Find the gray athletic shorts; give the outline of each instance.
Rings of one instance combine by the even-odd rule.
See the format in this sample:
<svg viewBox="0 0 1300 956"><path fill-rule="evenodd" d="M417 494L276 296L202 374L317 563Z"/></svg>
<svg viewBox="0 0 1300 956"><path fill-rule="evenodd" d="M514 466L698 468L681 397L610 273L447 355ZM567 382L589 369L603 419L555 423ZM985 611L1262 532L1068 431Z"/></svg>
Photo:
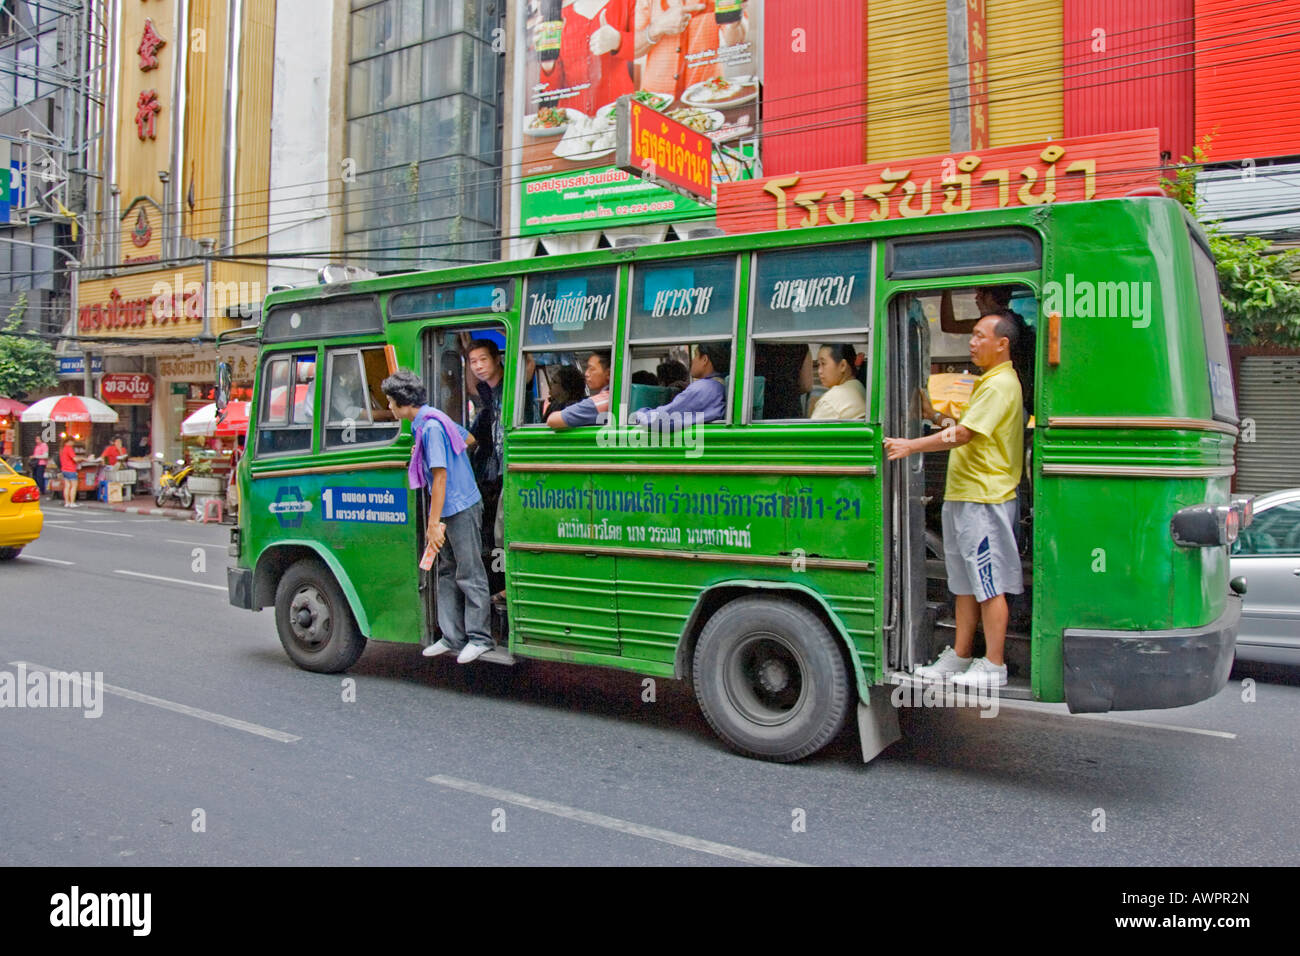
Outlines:
<svg viewBox="0 0 1300 956"><path fill-rule="evenodd" d="M1018 516L1018 502L1014 499L998 504L990 504L960 501L944 502L942 509L942 522L945 559L949 590L956 595L974 595L981 603L1000 594L1019 594L1023 592L1022 569L1014 532Z"/></svg>

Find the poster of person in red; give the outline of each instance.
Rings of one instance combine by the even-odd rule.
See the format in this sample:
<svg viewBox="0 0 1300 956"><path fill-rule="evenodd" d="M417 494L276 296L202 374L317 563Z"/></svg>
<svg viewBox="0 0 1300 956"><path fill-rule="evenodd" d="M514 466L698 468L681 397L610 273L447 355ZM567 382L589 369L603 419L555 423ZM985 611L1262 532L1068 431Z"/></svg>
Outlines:
<svg viewBox="0 0 1300 956"><path fill-rule="evenodd" d="M551 106L562 109L573 108L587 115L593 115L597 108L634 91L631 68L636 45L635 26L636 0L573 0L563 6L560 21L562 25L558 58L549 62L539 59L539 99L545 96ZM537 30L551 33L553 20L544 20ZM546 4L553 8L559 1Z"/></svg>
<svg viewBox="0 0 1300 956"><path fill-rule="evenodd" d="M518 175L524 182L521 229L522 233L593 227L607 221L670 219L705 215L705 209L613 166L619 117L615 101L625 95L708 136L715 145L711 161L715 183L761 176L759 148L763 0L526 0L526 55L519 60L527 92L526 107L514 115L520 146Z"/></svg>

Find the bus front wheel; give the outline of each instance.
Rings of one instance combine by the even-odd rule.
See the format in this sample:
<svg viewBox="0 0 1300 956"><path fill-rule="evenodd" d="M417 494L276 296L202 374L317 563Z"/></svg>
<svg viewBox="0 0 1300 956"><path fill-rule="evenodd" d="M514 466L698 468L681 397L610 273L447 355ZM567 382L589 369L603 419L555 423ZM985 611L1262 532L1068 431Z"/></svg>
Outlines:
<svg viewBox="0 0 1300 956"><path fill-rule="evenodd" d="M365 648L366 640L360 633L345 597L330 571L317 560L302 560L292 565L281 578L276 593L275 606L277 630L286 653L297 666L313 672L334 673L345 671L355 663Z"/></svg>
<svg viewBox="0 0 1300 956"><path fill-rule="evenodd" d="M845 661L834 638L816 614L792 600L767 597L745 597L725 605L711 617L702 632L694 655L693 676L698 702L710 726L733 749L746 756L781 762L796 761L817 751L835 737L844 724L850 704L850 689Z"/></svg>

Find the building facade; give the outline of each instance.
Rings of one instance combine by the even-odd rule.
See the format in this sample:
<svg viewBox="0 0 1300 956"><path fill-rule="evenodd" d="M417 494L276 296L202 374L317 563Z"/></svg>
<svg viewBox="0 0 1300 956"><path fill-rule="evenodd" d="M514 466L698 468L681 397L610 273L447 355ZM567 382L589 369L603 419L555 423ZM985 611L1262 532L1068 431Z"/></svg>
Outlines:
<svg viewBox="0 0 1300 956"><path fill-rule="evenodd" d="M176 458L184 447L179 425L187 415L211 399L217 360L216 336L257 314L266 289L272 66L276 0L107 0L109 67L104 104L105 132L100 144L99 214L91 217L77 295L75 333L81 352L102 357L104 373L146 376L152 384L149 402L121 406L116 430L135 444Z"/></svg>

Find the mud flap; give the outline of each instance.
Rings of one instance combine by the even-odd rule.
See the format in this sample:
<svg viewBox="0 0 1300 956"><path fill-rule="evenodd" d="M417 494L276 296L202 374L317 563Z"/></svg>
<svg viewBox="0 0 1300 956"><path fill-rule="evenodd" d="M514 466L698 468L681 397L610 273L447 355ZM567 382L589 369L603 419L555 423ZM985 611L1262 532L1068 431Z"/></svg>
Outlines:
<svg viewBox="0 0 1300 956"><path fill-rule="evenodd" d="M901 738L897 709L892 704L890 698L891 689L888 685L870 686L868 700L859 699L857 708L859 734L864 764L870 762L887 747Z"/></svg>

